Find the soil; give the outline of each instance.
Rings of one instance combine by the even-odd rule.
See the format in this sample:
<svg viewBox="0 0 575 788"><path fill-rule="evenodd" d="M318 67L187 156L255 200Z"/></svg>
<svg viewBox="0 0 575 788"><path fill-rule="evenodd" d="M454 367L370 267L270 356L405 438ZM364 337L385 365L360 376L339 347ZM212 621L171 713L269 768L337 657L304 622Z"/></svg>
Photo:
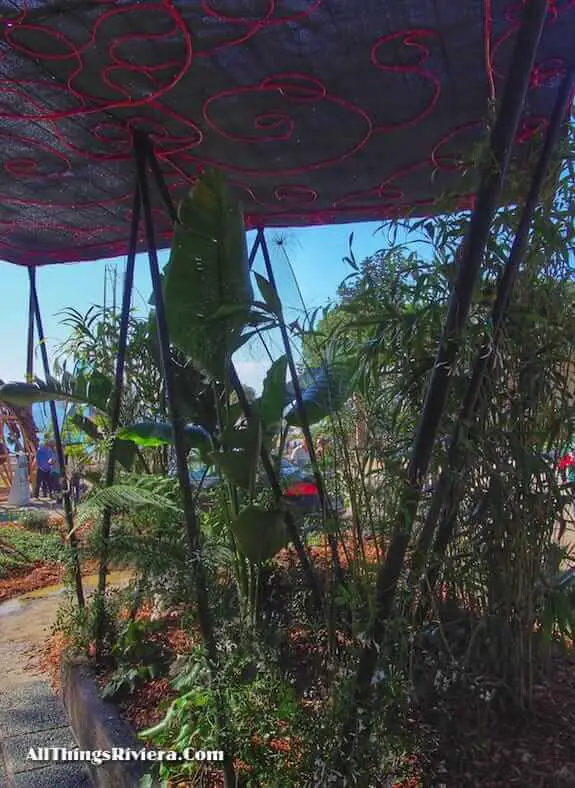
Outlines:
<svg viewBox="0 0 575 788"><path fill-rule="evenodd" d="M506 788L510 786L525 788L568 788L575 784L575 650L555 655L548 676L536 684L532 711L521 718L494 713L478 721L477 704L469 703L469 697L455 696L447 699L441 710L440 743L434 762L438 775L447 786L463 786L487 788Z"/></svg>

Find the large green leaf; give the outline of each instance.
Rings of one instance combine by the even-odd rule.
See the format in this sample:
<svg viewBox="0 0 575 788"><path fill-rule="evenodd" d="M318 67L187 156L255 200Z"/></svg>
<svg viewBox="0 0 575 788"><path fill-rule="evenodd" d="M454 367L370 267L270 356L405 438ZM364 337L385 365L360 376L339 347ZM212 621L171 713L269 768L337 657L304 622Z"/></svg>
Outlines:
<svg viewBox="0 0 575 788"><path fill-rule="evenodd" d="M126 471L131 471L137 456L137 447L135 443L125 440L116 440L115 445L115 456L118 461Z"/></svg>
<svg viewBox="0 0 575 788"><path fill-rule="evenodd" d="M284 355L273 362L264 380L262 396L253 405L254 414L261 419L263 431L263 442L267 449L271 448L274 439L281 427L281 422L286 400L286 383L287 357Z"/></svg>
<svg viewBox="0 0 575 788"><path fill-rule="evenodd" d="M279 317L282 311L282 306L278 295L275 289L268 280L259 273L255 272L256 281L265 303L265 308L275 315Z"/></svg>
<svg viewBox="0 0 575 788"><path fill-rule="evenodd" d="M155 447L173 444L172 428L170 424L153 422L142 422L125 426L117 433L117 439L125 441L131 441L138 446L145 447ZM203 427L193 424L187 424L184 429L184 433L187 445L191 448L204 449L211 445L211 438L209 434Z"/></svg>
<svg viewBox="0 0 575 788"><path fill-rule="evenodd" d="M242 332L248 319L253 299L243 218L239 204L231 199L223 176L215 171L206 171L180 205L179 212L180 223L175 227L170 259L165 271L165 289L166 309L172 340L199 368L218 380L224 380L229 360L239 345Z"/></svg>
<svg viewBox="0 0 575 788"><path fill-rule="evenodd" d="M260 418L253 416L245 420L245 425L240 428L231 428L225 431L221 437L222 451L214 453L210 456L211 461L219 467L229 480L243 489L253 490L256 477L262 441L262 432Z"/></svg>
<svg viewBox="0 0 575 788"><path fill-rule="evenodd" d="M71 387L62 385L55 380L50 380L46 383L37 379L35 383L13 382L0 384L0 401L19 407L25 407L33 404L54 401L65 401L98 406L88 400L84 390L78 391Z"/></svg>
<svg viewBox="0 0 575 788"><path fill-rule="evenodd" d="M313 425L342 408L353 392L354 364L350 361L334 362L321 368L316 375L314 380L302 393L303 406L305 419L309 425ZM301 427L303 421L296 402L285 416L289 426Z"/></svg>
<svg viewBox="0 0 575 788"><path fill-rule="evenodd" d="M251 474L249 465L246 459L245 452L238 451L234 452L222 451L209 455L209 461L216 465L227 478L228 480L242 489L249 490L251 483Z"/></svg>
<svg viewBox="0 0 575 788"><path fill-rule="evenodd" d="M284 408L286 385L287 357L284 355L274 361L264 380L262 395L258 403L257 411L261 419L265 431L277 430L280 425Z"/></svg>
<svg viewBox="0 0 575 788"><path fill-rule="evenodd" d="M253 504L244 508L235 520L231 522L230 528L241 552L254 564L259 564L271 559L286 545L287 539L283 515L277 510L265 510Z"/></svg>

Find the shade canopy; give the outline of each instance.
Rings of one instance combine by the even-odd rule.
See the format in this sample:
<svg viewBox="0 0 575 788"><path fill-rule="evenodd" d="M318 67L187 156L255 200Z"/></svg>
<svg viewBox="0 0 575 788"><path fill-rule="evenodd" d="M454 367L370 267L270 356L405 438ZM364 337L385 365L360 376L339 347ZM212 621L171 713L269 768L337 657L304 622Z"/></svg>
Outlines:
<svg viewBox="0 0 575 788"><path fill-rule="evenodd" d="M482 134L491 99L500 100L523 8L521 0L171 0L140 2L121 0L27 0L0 3L2 38L0 113L1 124L0 257L18 264L42 264L96 259L125 254L135 177L130 130L147 130L174 198L181 196L204 166L221 167L240 191L248 226L298 226L427 214L438 210L448 196L453 207L469 207L474 183L462 181L461 158L468 159ZM563 74L575 61L575 0L552 0L516 148L516 156L546 124ZM155 206L158 244L168 245L171 226L158 198Z"/></svg>

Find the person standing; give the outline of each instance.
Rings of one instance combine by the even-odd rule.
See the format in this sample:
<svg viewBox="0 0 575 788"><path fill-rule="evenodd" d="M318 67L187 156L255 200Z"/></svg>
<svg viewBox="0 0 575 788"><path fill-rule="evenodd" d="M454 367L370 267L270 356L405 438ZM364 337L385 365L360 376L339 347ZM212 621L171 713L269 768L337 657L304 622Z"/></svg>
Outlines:
<svg viewBox="0 0 575 788"><path fill-rule="evenodd" d="M40 498L40 490L42 490L43 497L48 497L51 492L51 473L53 462L55 459L53 450L45 440L38 449L36 455L36 462L37 466L34 498Z"/></svg>
<svg viewBox="0 0 575 788"><path fill-rule="evenodd" d="M55 445L53 442L49 445L52 451L52 455L50 479L50 491L53 498L59 502L61 501L61 481L62 471L57 456Z"/></svg>
<svg viewBox="0 0 575 788"><path fill-rule="evenodd" d="M310 456L306 443L302 442L297 445L293 452L291 456L291 462L298 466L302 470L310 460Z"/></svg>
<svg viewBox="0 0 575 788"><path fill-rule="evenodd" d="M325 461L327 457L327 440L323 437L318 437L316 445L316 454L317 458L321 461Z"/></svg>

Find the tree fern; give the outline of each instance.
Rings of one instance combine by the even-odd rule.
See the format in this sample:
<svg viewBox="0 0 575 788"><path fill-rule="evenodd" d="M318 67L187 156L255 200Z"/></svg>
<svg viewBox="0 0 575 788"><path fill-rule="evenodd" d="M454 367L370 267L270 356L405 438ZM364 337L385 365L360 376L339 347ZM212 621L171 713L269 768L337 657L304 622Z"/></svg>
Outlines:
<svg viewBox="0 0 575 788"><path fill-rule="evenodd" d="M179 503L179 497L175 480L158 476L147 475L143 476L127 476L113 486L94 489L84 504L79 507L77 518L77 526L89 521L106 508L124 511L134 511L147 507L181 516L182 509Z"/></svg>

